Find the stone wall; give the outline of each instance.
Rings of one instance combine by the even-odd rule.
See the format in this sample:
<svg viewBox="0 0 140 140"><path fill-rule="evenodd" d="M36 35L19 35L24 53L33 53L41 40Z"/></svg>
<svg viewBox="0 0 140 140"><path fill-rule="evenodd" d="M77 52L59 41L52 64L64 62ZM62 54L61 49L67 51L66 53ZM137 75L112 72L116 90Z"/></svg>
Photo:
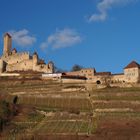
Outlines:
<svg viewBox="0 0 140 140"><path fill-rule="evenodd" d="M35 71L49 73L53 73L53 71L48 65L44 64L42 64L34 66L33 70Z"/></svg>
<svg viewBox="0 0 140 140"><path fill-rule="evenodd" d="M8 72L15 71L26 71L31 70L41 72L49 73L53 73L52 67L51 69L48 65L44 64L37 65L32 62L34 62L33 59L24 59L25 60L20 59L18 62L10 64L7 64L6 71L10 71ZM27 58L27 56L25 57Z"/></svg>
<svg viewBox="0 0 140 140"><path fill-rule="evenodd" d="M18 53L7 56L2 56L2 58L6 63L11 64L19 63L23 61L24 60L29 60L30 58L29 53L27 52L23 52L25 53Z"/></svg>
<svg viewBox="0 0 140 140"><path fill-rule="evenodd" d="M24 60L18 63L12 64L8 64L6 68L6 71L10 71L8 72L15 71L26 71L34 69L33 68L33 61L31 60Z"/></svg>
<svg viewBox="0 0 140 140"><path fill-rule="evenodd" d="M112 75L111 78L112 83L119 83L126 82L125 75L123 74L115 74L117 75Z"/></svg>

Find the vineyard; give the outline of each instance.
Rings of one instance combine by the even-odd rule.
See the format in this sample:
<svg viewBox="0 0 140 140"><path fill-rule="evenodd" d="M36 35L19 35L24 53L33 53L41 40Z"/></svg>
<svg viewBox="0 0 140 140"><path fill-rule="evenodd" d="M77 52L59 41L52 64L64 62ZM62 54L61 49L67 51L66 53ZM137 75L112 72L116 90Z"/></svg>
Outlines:
<svg viewBox="0 0 140 140"><path fill-rule="evenodd" d="M8 85L2 82L0 86L0 90L2 94L5 93L6 95L7 101L12 102L15 97L17 97L17 103L19 110L18 115L12 120L10 125L4 133L3 138L5 133L7 138L24 139L69 139L67 140L79 139L102 138L106 135L106 139L111 136L112 137L127 139L127 136L134 135L139 138L140 132L140 114L140 88L115 88L103 89L99 90L95 89L89 91L85 89L86 90L81 90L86 85L80 84L65 84L55 83L47 81L25 81L23 82L19 81L13 82L8 81ZM71 91L66 89L72 89Z"/></svg>

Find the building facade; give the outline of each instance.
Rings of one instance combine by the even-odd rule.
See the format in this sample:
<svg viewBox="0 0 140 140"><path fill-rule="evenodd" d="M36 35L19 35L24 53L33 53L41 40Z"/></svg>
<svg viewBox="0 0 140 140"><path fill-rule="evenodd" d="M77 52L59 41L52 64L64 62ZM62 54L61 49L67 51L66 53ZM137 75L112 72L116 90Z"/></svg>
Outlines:
<svg viewBox="0 0 140 140"><path fill-rule="evenodd" d="M127 65L124 69L125 81L129 83L138 83L140 80L140 66L137 62L133 61L131 63Z"/></svg>

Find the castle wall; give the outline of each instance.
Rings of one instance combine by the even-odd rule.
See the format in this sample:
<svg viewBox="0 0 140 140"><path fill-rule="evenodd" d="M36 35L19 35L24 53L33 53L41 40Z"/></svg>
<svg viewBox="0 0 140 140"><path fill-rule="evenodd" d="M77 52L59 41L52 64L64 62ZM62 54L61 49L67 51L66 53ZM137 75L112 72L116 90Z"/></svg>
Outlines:
<svg viewBox="0 0 140 140"><path fill-rule="evenodd" d="M47 66L49 65L43 64L39 64L41 65L37 65L33 67L34 72L35 71L47 73L53 73L52 69Z"/></svg>
<svg viewBox="0 0 140 140"><path fill-rule="evenodd" d="M4 41L3 54L0 59L0 73L7 71L11 72L14 71L26 71L31 70L41 72L47 73L51 73L55 72L52 70L54 70L54 66L52 62L49 62L47 66L46 64L39 62L41 63L37 62L41 59L39 59L37 53L34 53L33 57L31 58L29 54L29 52L27 52L17 53L16 49L13 49L11 52L12 44L12 38L7 32L4 36Z"/></svg>
<svg viewBox="0 0 140 140"><path fill-rule="evenodd" d="M6 63L11 64L19 63L25 60L29 60L30 57L28 52L23 52L25 53L17 53L12 55L6 56L2 56L2 58Z"/></svg>
<svg viewBox="0 0 140 140"><path fill-rule="evenodd" d="M6 68L6 71L10 71L8 72L15 71L26 71L34 69L33 68L33 61L31 60L25 60L23 61L22 61L18 63L12 64L8 64Z"/></svg>
<svg viewBox="0 0 140 140"><path fill-rule="evenodd" d="M123 74L120 74L116 75L112 75L111 78L112 83L116 83L125 82L126 78L125 80L125 75Z"/></svg>
<svg viewBox="0 0 140 140"><path fill-rule="evenodd" d="M100 82L102 81L102 76L94 76L93 75L92 80L87 80L92 83L97 83L97 81L101 81Z"/></svg>
<svg viewBox="0 0 140 140"><path fill-rule="evenodd" d="M26 55L19 59L17 58L21 56L17 56L16 60L15 58L13 62L12 60L10 64L8 60L8 66L7 64L6 71L12 72L10 71L24 71L31 70L40 72L49 73L53 73L52 69L47 65L46 64L42 64L38 65L34 64L34 63L33 59L27 59L29 58L27 54L24 54ZM15 62L17 63L14 63Z"/></svg>

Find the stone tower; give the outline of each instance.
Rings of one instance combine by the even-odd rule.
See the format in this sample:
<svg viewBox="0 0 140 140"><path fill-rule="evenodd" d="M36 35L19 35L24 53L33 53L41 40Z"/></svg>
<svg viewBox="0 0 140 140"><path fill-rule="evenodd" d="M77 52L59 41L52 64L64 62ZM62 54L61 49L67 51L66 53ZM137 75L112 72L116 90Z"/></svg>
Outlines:
<svg viewBox="0 0 140 140"><path fill-rule="evenodd" d="M50 72L50 73L54 73L54 64L51 60L48 64L48 68Z"/></svg>
<svg viewBox="0 0 140 140"><path fill-rule="evenodd" d="M33 66L36 66L38 63L38 54L35 52L34 51L33 58Z"/></svg>
<svg viewBox="0 0 140 140"><path fill-rule="evenodd" d="M12 43L12 38L7 32L4 36L4 42L3 55L7 56L11 53Z"/></svg>

